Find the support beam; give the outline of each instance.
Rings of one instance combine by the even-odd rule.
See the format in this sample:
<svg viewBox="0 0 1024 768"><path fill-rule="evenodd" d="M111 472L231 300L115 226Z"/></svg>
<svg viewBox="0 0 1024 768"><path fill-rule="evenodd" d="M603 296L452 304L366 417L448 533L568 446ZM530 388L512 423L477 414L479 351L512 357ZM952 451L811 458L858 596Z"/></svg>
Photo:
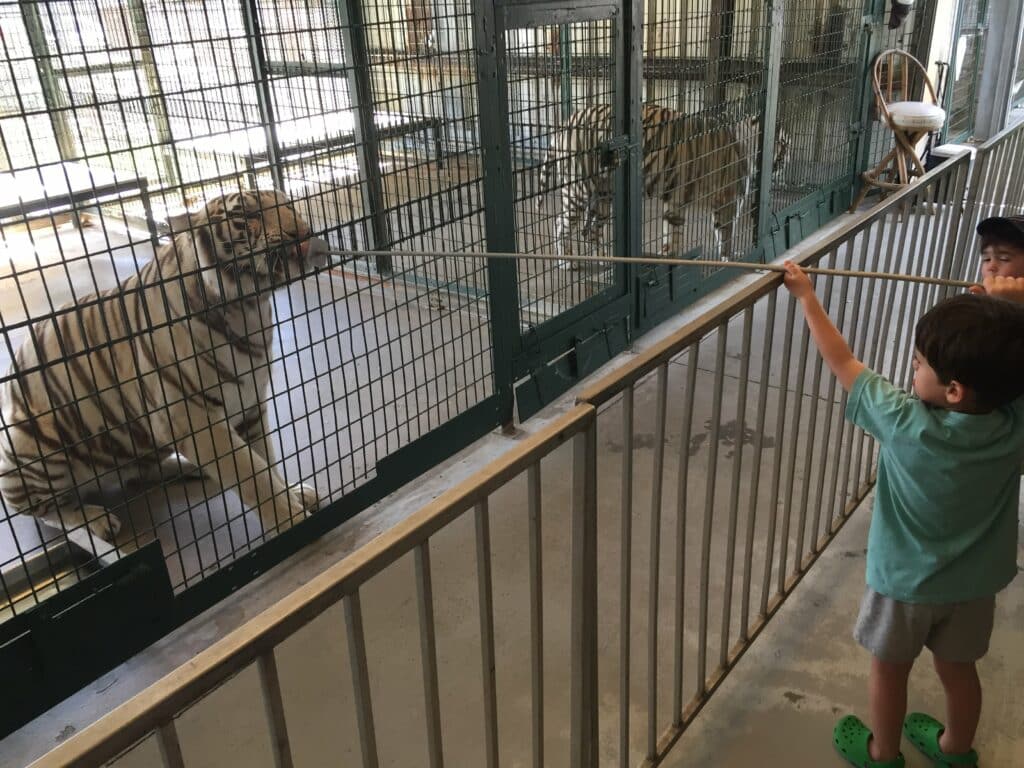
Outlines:
<svg viewBox="0 0 1024 768"><path fill-rule="evenodd" d="M170 127L165 96L153 53L151 33L143 0L128 0L129 17L138 42L141 60L141 66L150 95L148 114L152 116L160 145L159 149L164 178L162 180L167 187L177 185L180 179L173 144L173 135Z"/></svg>
<svg viewBox="0 0 1024 768"><path fill-rule="evenodd" d="M1010 110L1018 58L1021 54L1022 30L1024 23L1024 5L1018 0L991 0L985 57L978 87L978 104L974 135L978 139L987 139L999 132L1005 125Z"/></svg>
<svg viewBox="0 0 1024 768"><path fill-rule="evenodd" d="M360 2L356 0L337 0L336 5L341 27L351 106L356 116L354 128L356 156L362 182L360 186L364 215L370 219L371 250L389 250L392 245L390 226L386 213L381 171L379 140L374 119L373 89L370 74L370 63L365 36L365 23ZM376 267L379 275L391 274L393 267L391 257L382 255L376 258Z"/></svg>
<svg viewBox="0 0 1024 768"><path fill-rule="evenodd" d="M76 141L68 123L67 113L70 106L59 85L53 66L52 55L48 46L44 29L39 13L39 3L34 0L21 0L19 6L29 42L31 52L34 58L44 101L51 123L60 157L64 161L76 159L79 153Z"/></svg>
<svg viewBox="0 0 1024 768"><path fill-rule="evenodd" d="M258 13L257 0L245 0L241 4L241 11L244 21L261 122L266 137L267 155L271 175L276 188L283 191L285 186L277 136L275 114ZM255 185L254 177L251 182Z"/></svg>
<svg viewBox="0 0 1024 768"><path fill-rule="evenodd" d="M767 11L768 17L766 48L766 68L764 100L761 110L760 165L757 175L759 182L757 210L757 242L767 242L771 235L770 228L772 213L772 194L774 154L780 85L784 13L782 0L772 0L770 7Z"/></svg>

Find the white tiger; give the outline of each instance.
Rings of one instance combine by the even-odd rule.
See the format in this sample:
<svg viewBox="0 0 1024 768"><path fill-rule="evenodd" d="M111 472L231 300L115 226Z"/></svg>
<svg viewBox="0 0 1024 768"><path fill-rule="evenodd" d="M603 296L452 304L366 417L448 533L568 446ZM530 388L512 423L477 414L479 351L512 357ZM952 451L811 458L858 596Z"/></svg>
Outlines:
<svg viewBox="0 0 1024 768"><path fill-rule="evenodd" d="M731 259L736 226L743 204L750 195L760 129L758 116L749 117L732 124L718 124L707 116L690 115L653 104L644 104L641 113L643 133L642 165L644 198L664 202L662 253L678 256L690 245L684 238L686 213L705 207L711 211L720 257ZM601 143L612 135L612 111L610 105L596 105L573 112L552 139L540 177L539 191L542 195L561 183L554 233L558 255L564 255L577 228L594 254L599 249L604 228L611 218L612 171L602 163ZM780 126L776 133L772 174L777 174L785 163L790 140Z"/></svg>
<svg viewBox="0 0 1024 768"><path fill-rule="evenodd" d="M114 289L91 295L33 324L0 388L0 411L5 429L0 442L0 493L9 511L30 514L68 533L69 538L107 561L116 558L114 541L122 522L95 500L133 481L152 486L167 475L167 462L177 453L226 489L236 489L246 506L258 510L265 531L287 524L318 505L315 489L308 485L288 486L277 471L266 422L266 400L273 349L272 289L326 263L327 244L313 237L287 197L276 191L233 193L209 201L200 211L175 218L171 232L182 230L149 263Z"/></svg>

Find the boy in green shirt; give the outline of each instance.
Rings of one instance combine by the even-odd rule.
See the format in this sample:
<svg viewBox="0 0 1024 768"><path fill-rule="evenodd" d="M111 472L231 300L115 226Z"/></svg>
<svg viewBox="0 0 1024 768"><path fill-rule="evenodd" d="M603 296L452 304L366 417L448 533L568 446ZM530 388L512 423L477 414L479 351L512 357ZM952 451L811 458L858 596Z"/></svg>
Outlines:
<svg viewBox="0 0 1024 768"><path fill-rule="evenodd" d="M975 664L987 651L993 623L995 595L1016 576L1017 516L1021 462L1024 458L1024 306L994 298L965 294L940 302L918 321L915 337L913 396L900 390L857 360L817 299L809 279L799 267L787 261L785 285L801 303L812 336L825 361L848 393L847 418L877 439L880 449L874 508L869 532L866 589L854 635L873 655L869 680L871 730L855 716L844 717L836 726L833 739L841 755L859 768L901 768L905 763L899 748L901 730L936 765L976 765L977 755L971 747L980 716L981 687ZM929 648L946 695L946 726L925 714L906 715L908 678L913 662L924 646Z"/></svg>

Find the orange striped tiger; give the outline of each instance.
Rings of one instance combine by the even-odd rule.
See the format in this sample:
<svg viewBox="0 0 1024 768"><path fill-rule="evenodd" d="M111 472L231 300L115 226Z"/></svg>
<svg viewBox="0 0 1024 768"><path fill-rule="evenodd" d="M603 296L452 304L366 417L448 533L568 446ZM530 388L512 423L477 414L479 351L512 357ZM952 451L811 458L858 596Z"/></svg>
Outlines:
<svg viewBox="0 0 1024 768"><path fill-rule="evenodd" d="M274 467L275 459L267 433L266 404L273 350L272 289L326 263L327 245L311 234L287 197L276 191L233 193L211 200L200 211L174 218L171 232L182 230L147 264L113 290L93 294L33 324L0 388L0 408L4 429L0 445L0 493L9 511L30 514L65 532L72 541L108 561L118 557L113 543L122 522L95 500L133 481L151 487L167 476L168 463L180 468L176 453L224 487L236 489L246 506L258 510L265 530L285 525L318 505L315 489L308 485L288 486Z"/></svg>
<svg viewBox="0 0 1024 768"><path fill-rule="evenodd" d="M690 245L683 240L687 208L710 207L721 258L730 258L741 205L749 196L759 136L759 117L748 117L733 124L719 124L706 116L690 115L652 104L644 104L641 113L643 133L643 197L663 200L664 253L679 256ZM561 183L554 233L558 255L565 255L567 242L571 247L574 232L579 229L592 253L597 253L605 226L611 220L612 172L602 164L601 144L612 136L612 111L610 105L597 105L573 112L553 137L540 173L539 191L542 195ZM772 173L778 173L785 162L790 141L780 126L775 141Z"/></svg>

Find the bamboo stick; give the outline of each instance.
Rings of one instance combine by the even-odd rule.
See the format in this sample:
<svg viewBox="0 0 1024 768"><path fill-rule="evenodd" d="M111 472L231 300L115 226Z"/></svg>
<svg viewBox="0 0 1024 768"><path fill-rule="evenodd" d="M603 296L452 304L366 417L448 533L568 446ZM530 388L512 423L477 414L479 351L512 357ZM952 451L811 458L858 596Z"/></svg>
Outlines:
<svg viewBox="0 0 1024 768"><path fill-rule="evenodd" d="M733 261L701 260L662 257L604 257L560 256L555 254L464 251L453 251L343 250L333 249L328 251L329 255L344 257L346 261L357 258L390 255L394 257L423 258L468 258L507 259L544 262L586 262L692 266L713 269L721 268L754 271L785 272L785 267L779 263L758 263ZM969 281L909 274L802 266L805 273L841 277L880 279L963 288L968 288L977 284Z"/></svg>

